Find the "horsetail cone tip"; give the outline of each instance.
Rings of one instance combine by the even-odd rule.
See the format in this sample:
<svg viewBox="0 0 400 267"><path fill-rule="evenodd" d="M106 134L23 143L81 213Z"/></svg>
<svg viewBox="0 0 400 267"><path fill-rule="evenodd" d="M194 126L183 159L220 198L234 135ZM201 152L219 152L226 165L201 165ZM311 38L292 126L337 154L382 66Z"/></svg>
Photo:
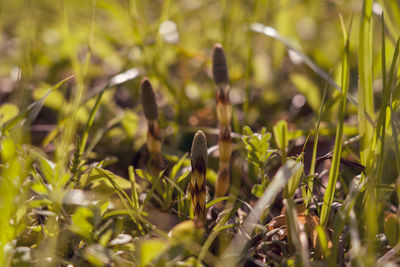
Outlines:
<svg viewBox="0 0 400 267"><path fill-rule="evenodd" d="M149 121L154 121L158 120L158 109L157 105L153 88L148 78L144 78L141 82L141 100L145 116Z"/></svg>
<svg viewBox="0 0 400 267"><path fill-rule="evenodd" d="M200 130L195 134L195 135L193 139L191 151L191 156L192 170L195 171L195 170L200 172L201 173L205 173L207 164L207 143L205 134Z"/></svg>
<svg viewBox="0 0 400 267"><path fill-rule="evenodd" d="M228 68L227 66L225 54L223 48L221 44L216 44L213 49L212 62L212 71L214 80L217 85L227 84L228 82Z"/></svg>
<svg viewBox="0 0 400 267"><path fill-rule="evenodd" d="M192 145L191 154L192 176L190 182L190 186L192 203L194 216L194 220L202 227L206 222L206 209L205 204L206 200L206 196L205 179L207 163L207 144L205 135L202 131L198 131L194 136Z"/></svg>

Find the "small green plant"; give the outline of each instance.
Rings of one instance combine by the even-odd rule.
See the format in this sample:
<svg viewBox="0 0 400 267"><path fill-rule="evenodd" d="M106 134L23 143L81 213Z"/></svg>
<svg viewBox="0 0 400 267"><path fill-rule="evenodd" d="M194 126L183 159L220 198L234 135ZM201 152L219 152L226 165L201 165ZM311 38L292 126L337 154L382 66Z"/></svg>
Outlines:
<svg viewBox="0 0 400 267"><path fill-rule="evenodd" d="M247 154L247 159L249 163L254 165L257 169L258 174L262 184L257 184L253 186L252 193L257 196L260 197L269 183L268 177L267 170L268 161L275 151L276 150L271 149L269 141L270 141L271 135L266 129L265 127L262 128L260 133L255 133L247 126L243 127L244 134L242 140L245 146Z"/></svg>

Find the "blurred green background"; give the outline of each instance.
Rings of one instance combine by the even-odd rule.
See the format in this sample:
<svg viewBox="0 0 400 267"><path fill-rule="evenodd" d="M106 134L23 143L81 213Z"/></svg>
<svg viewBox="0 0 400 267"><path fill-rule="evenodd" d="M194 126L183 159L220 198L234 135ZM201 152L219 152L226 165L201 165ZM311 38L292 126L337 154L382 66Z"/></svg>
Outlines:
<svg viewBox="0 0 400 267"><path fill-rule="evenodd" d="M189 151L191 136L195 128L216 127L215 106L215 90L211 75L211 49L216 42L223 44L227 57L232 90L230 97L234 106L233 131L238 133L246 123L257 130L265 125L268 129L281 118L289 121L289 129L298 129L304 137L314 125L316 112L320 104L325 81L311 70L279 41L248 29L251 23L261 23L277 30L280 35L291 40L298 49L308 56L323 70L339 81L343 42L339 17L341 13L347 26L352 19L350 69L351 77L350 94L357 95L357 45L359 17L362 1L319 0L297 1L282 0L238 1L204 1L188 0L166 1L107 1L103 0L71 1L4 1L0 2L0 102L8 104L1 107L3 123L21 108L44 95L47 89L70 75L75 75L66 85L49 96L42 111L32 125L30 138L33 144L42 145L46 151L52 151L51 142L61 131L73 113L72 129L82 129L95 100L93 96L115 75L133 68L139 72L139 77L121 85L108 89L102 100L100 109L95 119L93 133L101 133L93 157L103 158L112 155L128 155L132 149L137 152L145 140L144 121L139 101L139 82L141 77L148 76L155 87L161 112L161 127L164 131L165 147L173 153ZM379 17L383 8L386 12L387 32L387 56L391 57L395 32L399 32L400 14L397 0L376 2L373 7L374 16ZM327 106L322 118L323 128L332 130L321 134L333 134L337 115L337 91L329 89ZM380 40L374 37L374 91L380 93ZM348 120L355 119L356 106L348 104ZM377 17L374 31L378 33L381 27ZM355 133L355 128L347 127L347 133ZM133 159L126 156L124 167ZM74 105L79 105L78 113L74 113ZM211 146L217 140L210 138Z"/></svg>

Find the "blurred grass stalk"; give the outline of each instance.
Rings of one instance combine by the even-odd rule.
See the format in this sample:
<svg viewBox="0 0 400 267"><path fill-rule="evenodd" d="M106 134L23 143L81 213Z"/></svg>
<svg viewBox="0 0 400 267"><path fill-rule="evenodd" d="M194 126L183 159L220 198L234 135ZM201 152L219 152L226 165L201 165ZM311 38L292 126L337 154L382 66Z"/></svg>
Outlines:
<svg viewBox="0 0 400 267"><path fill-rule="evenodd" d="M396 142L398 139L396 132L393 128L391 129L388 120L392 114L391 110L392 104L392 88L399 51L399 45L400 39L398 38L396 43L390 68L389 76L387 76L386 69L386 62L385 23L383 13L382 16L382 37L381 35L382 47L381 53L382 59L382 83L383 93L382 102L379 111L376 126L370 146L370 150L368 155L367 162L368 179L366 200L367 220L367 234L369 246L368 247L370 256L368 261L371 263L375 263L375 258L370 254L375 252L376 240L376 236L378 232L378 226L377 215L383 206L375 200L382 198L379 195L380 190L376 190L382 183L384 163L386 152L385 145L388 139L390 130L392 130L392 134L395 138L395 143L396 166L398 170L398 145Z"/></svg>
<svg viewBox="0 0 400 267"><path fill-rule="evenodd" d="M219 163L218 178L216 182L216 187L215 198L223 197L227 194L230 184L230 164L232 149L231 128L232 106L229 99L229 94L230 88L228 82L229 82L228 69L225 54L223 48L220 44L216 44L213 49L212 66L214 81L217 87L216 102L216 111L219 123L220 132L219 133L219 140L218 142L220 158ZM217 204L221 208L222 202Z"/></svg>
<svg viewBox="0 0 400 267"><path fill-rule="evenodd" d="M86 80L91 60L91 55L95 23L95 1L92 0L92 12L90 30L89 28L87 43L89 49L85 55L85 58L83 62L80 61L76 52L78 44L72 44L70 40L73 40L73 35L70 30L70 25L68 15L69 7L67 2L61 2L60 8L61 20L62 38L65 43L70 44L68 47L69 58L72 64L76 85L76 91L71 101L72 104L66 106L70 107L65 114L65 124L64 131L62 131L57 142L55 154L55 160L58 167L57 170L57 177L61 177L67 171L68 167L69 159L67 151L70 151L70 147L72 147L73 139L76 134L77 122L76 117L83 98L86 92ZM65 185L61 183L57 183L60 188Z"/></svg>
<svg viewBox="0 0 400 267"><path fill-rule="evenodd" d="M49 182L53 189L53 199L51 199L54 213L58 216L48 220L44 226L49 233L44 239L38 242L39 252L38 258L40 259L37 265L52 266L58 256L56 250L60 228L60 220L63 216L62 197L65 193L65 188L71 176L70 167L70 153L74 146L74 138L76 135L78 123L77 114L87 90L87 77L91 61L95 23L95 0L92 0L91 11L91 21L90 26L86 34L87 38L85 42L89 48L81 61L77 52L79 44L73 42L75 34L70 31L69 13L72 12L69 2L61 2L60 7L60 13L61 39L66 44L68 57L72 65L76 86L66 110L64 117L59 119L58 124L64 123L64 126L55 142L55 152L54 157L55 165L52 174L52 180Z"/></svg>

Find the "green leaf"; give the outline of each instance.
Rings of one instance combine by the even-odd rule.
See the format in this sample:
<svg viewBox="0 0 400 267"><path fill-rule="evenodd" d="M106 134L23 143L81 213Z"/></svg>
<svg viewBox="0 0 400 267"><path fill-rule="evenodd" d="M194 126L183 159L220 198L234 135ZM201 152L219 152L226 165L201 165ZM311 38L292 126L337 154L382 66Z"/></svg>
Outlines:
<svg viewBox="0 0 400 267"><path fill-rule="evenodd" d="M384 224L384 232L386 236L388 239L390 246L393 247L398 244L398 243L400 239L400 220L398 216L393 214L388 216Z"/></svg>
<svg viewBox="0 0 400 267"><path fill-rule="evenodd" d="M104 247L108 244L112 236L113 232L112 228L107 230L100 236L98 243Z"/></svg>
<svg viewBox="0 0 400 267"><path fill-rule="evenodd" d="M175 243L199 243L203 237L204 235L204 230L205 229L196 227L196 226L193 220L189 220L182 222L173 227L169 234L170 238L171 236L171 241Z"/></svg>
<svg viewBox="0 0 400 267"><path fill-rule="evenodd" d="M92 266L98 267L109 266L111 262L111 260L107 254L107 249L99 244L93 244L85 248L84 253L83 253L85 258L90 264Z"/></svg>
<svg viewBox="0 0 400 267"><path fill-rule="evenodd" d="M136 174L142 178L150 182L151 183L154 179L155 178L146 171L142 169L136 169Z"/></svg>
<svg viewBox="0 0 400 267"><path fill-rule="evenodd" d="M299 185L303 172L304 165L300 162L297 162L297 164L300 164L300 167L296 173L290 178L288 182L287 189L285 198L292 198L294 195L296 190L299 186ZM291 160L291 164L293 164L296 162L292 161Z"/></svg>
<svg viewBox="0 0 400 267"><path fill-rule="evenodd" d="M55 173L54 175L54 170L55 164L49 160L42 156L39 159L40 164L40 168L45 178L46 178L52 185L54 181L53 180ZM40 155L39 152L38 155Z"/></svg>
<svg viewBox="0 0 400 267"><path fill-rule="evenodd" d="M43 195L47 193L47 189L44 184L40 183L34 183L31 187L32 190L39 194L42 194Z"/></svg>
<svg viewBox="0 0 400 267"><path fill-rule="evenodd" d="M5 103L0 106L0 124L9 120L14 117L18 114L19 110L17 106L11 103Z"/></svg>
<svg viewBox="0 0 400 267"><path fill-rule="evenodd" d="M140 266L144 267L149 265L153 259L154 259L159 255L166 249L167 245L167 244L164 240L158 239L152 239L148 240L145 240L145 241L141 243L140 250Z"/></svg>
<svg viewBox="0 0 400 267"><path fill-rule="evenodd" d="M173 167L171 170L170 174L170 178L175 181L176 181L180 178L177 176L179 169L180 171L183 166L188 166L190 164L190 160L187 160L188 153L185 153Z"/></svg>
<svg viewBox="0 0 400 267"><path fill-rule="evenodd" d="M92 210L86 207L78 207L72 216L71 220L72 222L70 229L73 232L79 235L83 238L88 242L92 241L93 224L90 222L93 220L94 216Z"/></svg>
<svg viewBox="0 0 400 267"><path fill-rule="evenodd" d="M251 192L254 196L259 197L257 198L261 197L264 191L264 189L263 185L259 184L254 184L256 185L253 185Z"/></svg>
<svg viewBox="0 0 400 267"><path fill-rule="evenodd" d="M1 150L2 160L3 158L4 162L11 161L14 159L16 151L15 143L14 142L11 138L6 138L1 144Z"/></svg>
<svg viewBox="0 0 400 267"><path fill-rule="evenodd" d="M63 108L65 107L65 102L63 94L59 91L54 91L53 93L48 96L44 102L44 106L45 106L54 110L59 111ZM38 100L45 96L47 92L50 89L46 88L38 88L33 91L33 96L35 100Z"/></svg>
<svg viewBox="0 0 400 267"><path fill-rule="evenodd" d="M282 158L283 163L286 159L286 150L288 146L289 141L288 130L287 122L284 120L280 120L273 128L274 137L277 147L281 150Z"/></svg>
<svg viewBox="0 0 400 267"><path fill-rule="evenodd" d="M189 177L190 172L188 171L185 172L175 180L177 180L177 183L180 183L185 180L185 179ZM187 180L189 180L188 178Z"/></svg>
<svg viewBox="0 0 400 267"><path fill-rule="evenodd" d="M131 197L132 201L136 208L139 208L139 202L138 198L137 185L135 175L135 171L133 166L129 166L128 170L129 174L129 178L131 185Z"/></svg>
<svg viewBox="0 0 400 267"><path fill-rule="evenodd" d="M227 200L230 198L227 196L224 197L221 197L214 199L206 204L206 208L208 208L222 201Z"/></svg>
<svg viewBox="0 0 400 267"><path fill-rule="evenodd" d="M107 212L104 214L103 219L106 219L113 216L126 216L130 214L130 211L126 210L123 210L121 209L119 210Z"/></svg>
<svg viewBox="0 0 400 267"><path fill-rule="evenodd" d="M321 249L323 254L326 259L328 259L330 255L330 251L328 245L328 239L326 233L324 229L321 225L317 225L315 229L316 229L318 235L318 239L320 246L321 244Z"/></svg>
<svg viewBox="0 0 400 267"><path fill-rule="evenodd" d="M94 167L92 170L88 176L89 177L82 177L82 181L84 181L84 187L89 186L87 185L92 184L93 188L100 185L100 184L106 187L108 187L113 193L114 189L114 188L110 181L108 180L106 176L102 174L105 173L110 177L117 183L120 188L125 189L130 189L131 187L131 183L125 179L107 170L102 169L99 172L99 168Z"/></svg>
<svg viewBox="0 0 400 267"><path fill-rule="evenodd" d="M104 215L104 214L107 210L109 206L110 202L110 200L106 198L104 198L97 202L98 207L99 205L100 210L100 214L103 215Z"/></svg>

